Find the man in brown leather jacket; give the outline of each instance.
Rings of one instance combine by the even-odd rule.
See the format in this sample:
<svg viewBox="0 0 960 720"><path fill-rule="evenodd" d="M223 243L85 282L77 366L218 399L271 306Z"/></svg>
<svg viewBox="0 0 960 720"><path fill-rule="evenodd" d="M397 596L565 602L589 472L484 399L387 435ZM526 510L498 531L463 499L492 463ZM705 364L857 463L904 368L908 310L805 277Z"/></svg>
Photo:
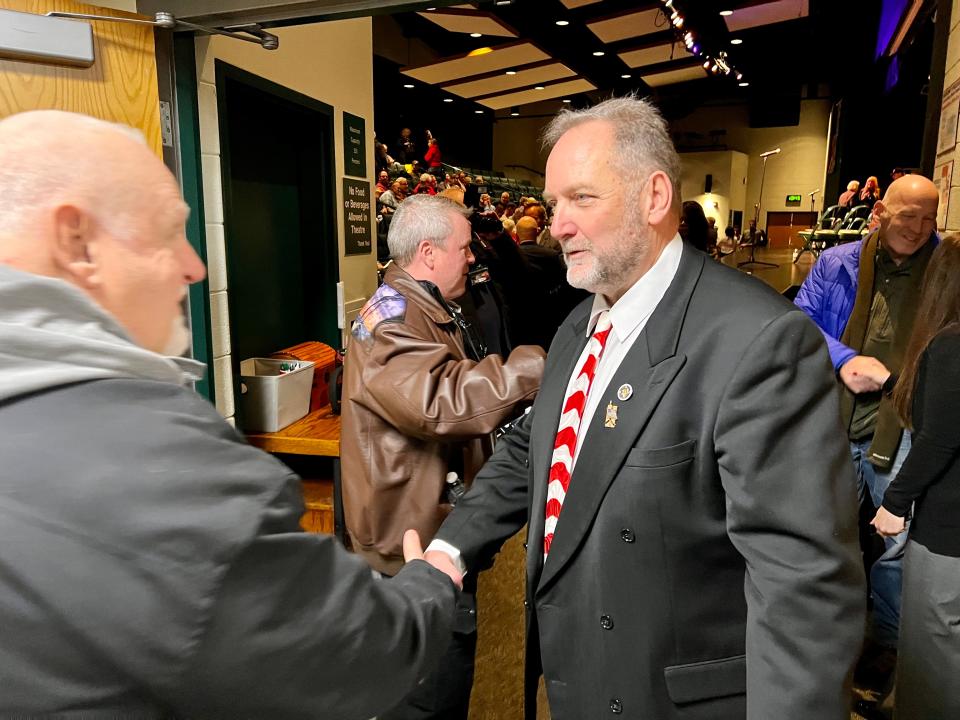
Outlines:
<svg viewBox="0 0 960 720"><path fill-rule="evenodd" d="M424 542L429 541L450 509L445 486L448 473L455 473L468 485L491 450L490 433L515 416L537 395L545 356L539 347L519 347L506 358L485 354L482 342L451 301L465 292L472 257L469 211L444 197L419 195L407 199L395 213L387 239L394 262L387 270L383 283L355 319L345 363L341 451L346 530L355 551L379 572L392 576L403 564L401 542L404 529L416 528ZM441 668L396 710L380 717L384 720L416 718L466 718L472 681L476 620L473 596L467 591L461 601L454 639Z"/></svg>

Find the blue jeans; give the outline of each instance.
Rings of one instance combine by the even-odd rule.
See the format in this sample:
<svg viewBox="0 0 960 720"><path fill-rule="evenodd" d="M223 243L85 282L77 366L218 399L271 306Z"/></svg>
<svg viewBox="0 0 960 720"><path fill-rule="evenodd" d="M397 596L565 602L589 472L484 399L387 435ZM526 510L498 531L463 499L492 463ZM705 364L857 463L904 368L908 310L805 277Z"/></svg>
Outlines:
<svg viewBox="0 0 960 720"><path fill-rule="evenodd" d="M902 573L902 560L907 542L908 528L896 536L883 538L885 551L874 563L870 570L871 597L873 602L872 637L879 644L892 648L897 647L901 601ZM911 447L910 432L904 431L900 445L890 469L885 471L878 469L867 460L867 454L873 438L849 442L858 482L858 496L861 502L868 491L875 507L879 507L887 488L897 475Z"/></svg>

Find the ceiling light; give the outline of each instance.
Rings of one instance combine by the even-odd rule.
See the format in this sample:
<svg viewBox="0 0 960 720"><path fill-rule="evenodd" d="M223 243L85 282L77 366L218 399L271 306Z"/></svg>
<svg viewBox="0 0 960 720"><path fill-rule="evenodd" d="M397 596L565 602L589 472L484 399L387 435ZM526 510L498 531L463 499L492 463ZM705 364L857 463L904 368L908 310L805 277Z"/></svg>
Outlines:
<svg viewBox="0 0 960 720"><path fill-rule="evenodd" d="M426 10L428 11L432 11L436 10L436 7L427 7Z"/></svg>
<svg viewBox="0 0 960 720"><path fill-rule="evenodd" d="M730 40L730 44L733 45L739 45L743 43L743 40L739 38L735 38Z"/></svg>
<svg viewBox="0 0 960 720"><path fill-rule="evenodd" d="M705 69L709 69L711 62L710 64L710 60L708 60L703 63L703 68Z"/></svg>
<svg viewBox="0 0 960 720"><path fill-rule="evenodd" d="M594 56L599 57L606 55L604 51L594 51L593 54Z"/></svg>
<svg viewBox="0 0 960 720"><path fill-rule="evenodd" d="M729 16L733 14L733 10L721 10L719 13L720 16L724 16L725 17Z"/></svg>
<svg viewBox="0 0 960 720"><path fill-rule="evenodd" d="M538 85L533 88L536 90L541 91L545 89L544 86Z"/></svg>
<svg viewBox="0 0 960 720"><path fill-rule="evenodd" d="M493 48L487 46L485 47L481 47L473 50L468 53L468 57L478 56L486 54L493 52Z"/></svg>
<svg viewBox="0 0 960 720"><path fill-rule="evenodd" d="M415 87L413 84L404 84L403 88L411 89Z"/></svg>
<svg viewBox="0 0 960 720"><path fill-rule="evenodd" d="M562 100L562 102L568 104L572 102L572 100L568 98L566 98Z"/></svg>
<svg viewBox="0 0 960 720"><path fill-rule="evenodd" d="M513 106L511 109L510 114L512 117L516 117L520 114L518 106Z"/></svg>
<svg viewBox="0 0 960 720"><path fill-rule="evenodd" d="M478 110L475 110L475 114L483 114L484 111L480 109L476 109Z"/></svg>
<svg viewBox="0 0 960 720"><path fill-rule="evenodd" d="M498 6L506 6L512 4L512 0L496 0L495 5Z"/></svg>
<svg viewBox="0 0 960 720"><path fill-rule="evenodd" d="M558 26L567 26L570 24L569 21L565 20L558 20L554 23Z"/></svg>
<svg viewBox="0 0 960 720"><path fill-rule="evenodd" d="M623 79L629 79L633 76L629 73L625 73L621 75L622 80Z"/></svg>
<svg viewBox="0 0 960 720"><path fill-rule="evenodd" d="M743 81L738 84L740 88L741 87L747 87L749 86L749 82L745 81Z"/></svg>
<svg viewBox="0 0 960 720"><path fill-rule="evenodd" d="M504 73L507 75L515 75L518 73L514 70L508 70Z"/></svg>
<svg viewBox="0 0 960 720"><path fill-rule="evenodd" d="M481 33L473 32L475 33L470 33L470 37L474 38L478 38L482 37L482 34Z"/></svg>
<svg viewBox="0 0 960 720"><path fill-rule="evenodd" d="M454 99L450 98L445 98L444 97L443 102L448 103L452 103Z"/></svg>

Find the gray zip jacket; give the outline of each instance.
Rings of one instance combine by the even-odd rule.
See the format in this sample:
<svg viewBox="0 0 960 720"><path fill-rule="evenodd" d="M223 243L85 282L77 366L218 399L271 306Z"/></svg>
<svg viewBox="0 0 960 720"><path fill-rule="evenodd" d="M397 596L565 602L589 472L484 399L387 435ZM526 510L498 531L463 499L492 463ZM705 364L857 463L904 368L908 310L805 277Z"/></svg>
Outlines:
<svg viewBox="0 0 960 720"><path fill-rule="evenodd" d="M251 447L205 401L183 385L198 364L165 358L137 347L111 317L69 284L0 267L0 717L111 718L368 718L397 703L431 668L446 647L454 614L455 591L448 578L422 562L410 563L394 580L375 581L366 565L341 549L331 537L302 533L297 525L303 510L298 478L277 460Z"/></svg>

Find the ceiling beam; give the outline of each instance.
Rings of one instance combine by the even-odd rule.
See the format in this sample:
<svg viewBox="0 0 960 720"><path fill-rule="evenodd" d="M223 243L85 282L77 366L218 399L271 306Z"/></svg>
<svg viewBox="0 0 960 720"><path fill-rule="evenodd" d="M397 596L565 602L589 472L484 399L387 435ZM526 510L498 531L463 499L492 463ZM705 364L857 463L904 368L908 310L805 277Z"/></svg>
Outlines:
<svg viewBox="0 0 960 720"><path fill-rule="evenodd" d="M176 18L197 24L218 27L255 23L267 25L280 25L301 22L325 21L383 14L424 11L428 7L442 7L458 4L461 0L194 0L137 0L137 11L151 16L159 11L171 12Z"/></svg>

